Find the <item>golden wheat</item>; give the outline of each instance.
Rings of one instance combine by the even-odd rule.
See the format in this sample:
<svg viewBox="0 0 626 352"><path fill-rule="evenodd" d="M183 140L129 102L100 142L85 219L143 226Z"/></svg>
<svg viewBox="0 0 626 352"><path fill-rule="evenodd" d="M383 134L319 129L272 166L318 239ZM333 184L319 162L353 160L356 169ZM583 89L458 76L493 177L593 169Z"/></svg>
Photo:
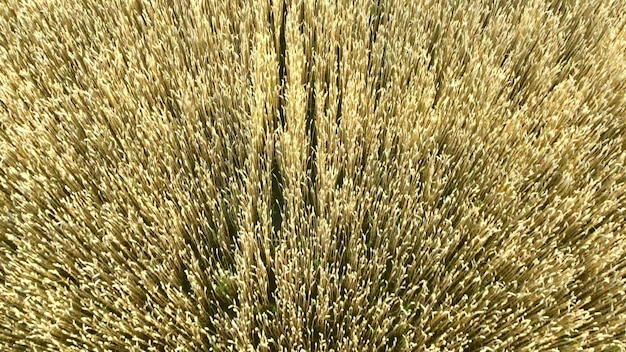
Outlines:
<svg viewBox="0 0 626 352"><path fill-rule="evenodd" d="M0 10L0 351L626 351L626 2L619 0L335 0L200 1L196 0L2 0Z"/></svg>

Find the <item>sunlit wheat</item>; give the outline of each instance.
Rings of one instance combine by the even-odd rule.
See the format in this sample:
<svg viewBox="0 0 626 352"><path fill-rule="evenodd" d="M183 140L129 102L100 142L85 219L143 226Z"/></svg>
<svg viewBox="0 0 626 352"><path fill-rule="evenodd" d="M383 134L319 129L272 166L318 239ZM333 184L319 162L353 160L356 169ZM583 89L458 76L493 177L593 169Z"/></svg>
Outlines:
<svg viewBox="0 0 626 352"><path fill-rule="evenodd" d="M0 0L0 351L626 351L626 2L619 0L300 0L228 1L168 0Z"/></svg>

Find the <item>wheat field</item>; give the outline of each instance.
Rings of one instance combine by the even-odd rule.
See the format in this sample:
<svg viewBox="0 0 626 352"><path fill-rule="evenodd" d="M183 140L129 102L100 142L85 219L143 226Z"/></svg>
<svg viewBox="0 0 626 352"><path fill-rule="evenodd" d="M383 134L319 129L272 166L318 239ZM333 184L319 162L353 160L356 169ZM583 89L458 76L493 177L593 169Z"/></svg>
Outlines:
<svg viewBox="0 0 626 352"><path fill-rule="evenodd" d="M250 0L1 0L0 5L0 351L626 351L626 2L621 0Z"/></svg>

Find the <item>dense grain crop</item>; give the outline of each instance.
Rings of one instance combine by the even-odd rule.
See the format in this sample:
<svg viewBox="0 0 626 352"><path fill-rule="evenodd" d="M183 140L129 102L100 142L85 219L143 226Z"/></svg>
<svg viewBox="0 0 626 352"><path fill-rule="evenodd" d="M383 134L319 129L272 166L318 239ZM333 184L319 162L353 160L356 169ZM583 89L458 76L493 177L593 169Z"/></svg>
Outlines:
<svg viewBox="0 0 626 352"><path fill-rule="evenodd" d="M356 0L173 1L169 0L4 0L0 2L0 351L626 351L626 2L618 0Z"/></svg>

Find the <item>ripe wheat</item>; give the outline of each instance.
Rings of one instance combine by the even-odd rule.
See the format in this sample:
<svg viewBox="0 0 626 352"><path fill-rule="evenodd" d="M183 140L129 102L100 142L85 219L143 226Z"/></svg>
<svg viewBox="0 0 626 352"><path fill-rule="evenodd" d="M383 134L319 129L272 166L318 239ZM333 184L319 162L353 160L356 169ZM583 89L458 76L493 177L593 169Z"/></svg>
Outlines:
<svg viewBox="0 0 626 352"><path fill-rule="evenodd" d="M626 3L621 0L300 0L228 1L206 0L4 0L0 2L0 351L626 351Z"/></svg>

